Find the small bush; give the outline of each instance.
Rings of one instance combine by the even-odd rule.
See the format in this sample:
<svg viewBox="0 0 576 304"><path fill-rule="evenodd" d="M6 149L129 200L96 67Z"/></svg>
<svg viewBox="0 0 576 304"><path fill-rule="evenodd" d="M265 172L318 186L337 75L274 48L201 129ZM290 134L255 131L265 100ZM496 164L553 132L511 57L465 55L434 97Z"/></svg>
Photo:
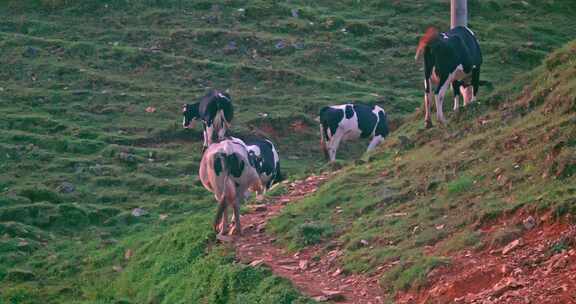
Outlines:
<svg viewBox="0 0 576 304"><path fill-rule="evenodd" d="M298 226L294 231L294 239L297 244L304 246L316 244L321 242L323 238L329 237L332 233L332 227L326 224L312 223L305 223Z"/></svg>

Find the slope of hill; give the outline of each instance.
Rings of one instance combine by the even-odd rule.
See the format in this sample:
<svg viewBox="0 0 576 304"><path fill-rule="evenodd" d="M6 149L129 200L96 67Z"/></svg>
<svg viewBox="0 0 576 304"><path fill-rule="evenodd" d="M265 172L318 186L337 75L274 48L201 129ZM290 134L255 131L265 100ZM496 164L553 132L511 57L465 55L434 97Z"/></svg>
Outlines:
<svg viewBox="0 0 576 304"><path fill-rule="evenodd" d="M575 252L574 218L576 210L576 40L547 57L541 66L521 77L508 87L496 91L481 105L476 104L451 117L451 124L446 128L424 130L414 126L421 123L419 118L402 126L388 142L362 164L347 167L313 196L298 204L290 205L271 225L272 230L290 247L296 249L320 242L329 250L341 250L344 269L350 273L382 271L381 284L393 294L410 290L409 295L397 298L402 303L414 298L411 294L420 290L420 301L447 303L460 296L462 303L487 303L480 300L497 300L508 290L517 289L521 291L505 303L523 303L527 299L544 303L561 303L574 294L574 285L565 285L564 291L550 292L554 287L571 282L572 267L557 267L554 261L565 255L566 263ZM528 247L518 256L505 255L526 243ZM553 271L563 274L554 280L544 281ZM465 298L468 292L480 296ZM515 277L527 279L518 284ZM498 283L503 277L507 283Z"/></svg>
<svg viewBox="0 0 576 304"><path fill-rule="evenodd" d="M416 39L428 24L447 27L447 1L229 1L27 0L0 2L0 294L0 299L9 303L105 303L128 302L173 303L176 297L182 301L229 302L275 302L306 301L270 273L236 264L229 249L216 245L208 223L214 208L213 199L196 180L200 132L180 129L180 104L194 99L211 87L229 88L236 104L235 133L268 135L279 144L284 167L291 176L300 176L321 167L315 112L324 105L351 99L380 101L396 122L421 104L419 65L412 61ZM496 0L483 2L470 0L472 27L477 31L487 57L483 77L497 87L523 72L535 67L549 51L566 43L575 24L573 1L524 1L520 3ZM374 168L361 182L352 175L343 175L328 186L340 188L342 180L358 186L358 208L376 209L363 198L374 195L369 188L374 171L395 157L388 151L375 156ZM361 248L349 251L347 268L354 272L386 260L387 252L378 251L378 259L366 258ZM444 130L419 131L419 125L409 123L399 131L419 145L439 138ZM452 183L456 193L474 183L476 174ZM358 156L365 146L345 145L341 157ZM353 233L342 237L358 238L370 233L358 221ZM389 189L380 189L382 195L402 189L411 197L411 189L392 184ZM340 234L337 225L321 223L319 230ZM325 200L344 201L355 196L330 197L332 190L325 190ZM426 155L429 151L419 149L402 152ZM439 260L430 257L425 264L436 264ZM497 204L497 196L482 198ZM398 170L416 168L413 162ZM482 87L482 93L493 91L491 87ZM443 184L434 182L428 192ZM496 96L510 96L511 89ZM460 137L454 124L452 136ZM422 254L412 249L410 257ZM400 220L397 225L409 225Z"/></svg>

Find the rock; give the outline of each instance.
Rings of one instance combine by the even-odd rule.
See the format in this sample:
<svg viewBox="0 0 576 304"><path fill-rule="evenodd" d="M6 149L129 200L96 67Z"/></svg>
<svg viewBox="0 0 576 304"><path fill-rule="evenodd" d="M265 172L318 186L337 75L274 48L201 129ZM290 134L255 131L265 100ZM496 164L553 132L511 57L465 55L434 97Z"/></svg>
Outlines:
<svg viewBox="0 0 576 304"><path fill-rule="evenodd" d="M252 267L256 267L262 265L264 262L264 260L258 259L260 260L255 260L250 263L249 265Z"/></svg>
<svg viewBox="0 0 576 304"><path fill-rule="evenodd" d="M261 233L265 231L266 227L266 224L262 224L256 227L256 231L257 233Z"/></svg>
<svg viewBox="0 0 576 304"><path fill-rule="evenodd" d="M534 228L535 227L537 223L535 218L531 216L530 216L523 221L523 225L526 230L530 230Z"/></svg>
<svg viewBox="0 0 576 304"><path fill-rule="evenodd" d="M513 241L506 246L502 249L502 254L506 255L508 253L515 249L519 246L521 245L521 239L516 239L518 240Z"/></svg>
<svg viewBox="0 0 576 304"><path fill-rule="evenodd" d="M24 51L22 55L27 58L33 58L37 56L39 51L38 49L34 47L28 46Z"/></svg>
<svg viewBox="0 0 576 304"><path fill-rule="evenodd" d="M163 221L167 219L168 217L168 215L166 214L160 214L159 217L160 220Z"/></svg>
<svg viewBox="0 0 576 304"><path fill-rule="evenodd" d="M325 302L329 301L329 298L326 296L315 296L317 297L313 297L312 299L317 302Z"/></svg>
<svg viewBox="0 0 576 304"><path fill-rule="evenodd" d="M300 260L299 263L299 267L301 270L305 270L308 269L309 263L309 261L307 260Z"/></svg>
<svg viewBox="0 0 576 304"><path fill-rule="evenodd" d="M237 50L238 48L237 43L234 41L230 41L224 48L224 52L227 53L231 53Z"/></svg>
<svg viewBox="0 0 576 304"><path fill-rule="evenodd" d="M115 265L111 268L115 271L118 272L122 272L123 270L123 268L122 267L118 265Z"/></svg>
<svg viewBox="0 0 576 304"><path fill-rule="evenodd" d="M517 289L523 286L523 284L519 282L515 279L511 277L508 277L503 279L495 285L492 289L492 291L491 295L496 298L501 296L505 293L511 290Z"/></svg>
<svg viewBox="0 0 576 304"><path fill-rule="evenodd" d="M35 276L33 272L27 270L19 269L10 269L6 274L5 280L11 282L22 282L31 281L35 279Z"/></svg>
<svg viewBox="0 0 576 304"><path fill-rule="evenodd" d="M293 44L293 47L297 49L304 49L305 46L303 42L297 42Z"/></svg>
<svg viewBox="0 0 576 304"><path fill-rule="evenodd" d="M289 271L295 272L299 270L299 267L293 266L279 266L282 268Z"/></svg>
<svg viewBox="0 0 576 304"><path fill-rule="evenodd" d="M125 152L120 152L118 156L120 159L120 160L132 163L135 162L136 162L136 158L133 154Z"/></svg>
<svg viewBox="0 0 576 304"><path fill-rule="evenodd" d="M282 259L284 260L279 260L277 263L280 265L287 265L296 263L296 261L291 259Z"/></svg>
<svg viewBox="0 0 576 304"><path fill-rule="evenodd" d="M291 13L292 17L297 18L299 18L299 9L295 8L291 10Z"/></svg>
<svg viewBox="0 0 576 304"><path fill-rule="evenodd" d="M138 217L143 216L148 214L149 213L145 210L141 208L134 208L131 213L133 215L131 216Z"/></svg>
<svg viewBox="0 0 576 304"><path fill-rule="evenodd" d="M59 187L58 185L57 191L61 193L71 193L75 191L75 186L71 183L67 182L63 182Z"/></svg>
<svg viewBox="0 0 576 304"><path fill-rule="evenodd" d="M133 255L133 251L131 249L127 249L125 252L124 256L125 260L129 260Z"/></svg>
<svg viewBox="0 0 576 304"><path fill-rule="evenodd" d="M331 301L341 301L345 300L345 298L341 291L337 291L323 290L322 293Z"/></svg>
<svg viewBox="0 0 576 304"><path fill-rule="evenodd" d="M148 113L152 113L156 112L156 108L151 106L148 107L144 110Z"/></svg>
<svg viewBox="0 0 576 304"><path fill-rule="evenodd" d="M267 211L267 206L264 204L261 204L257 205L253 205L252 208L255 212L262 212Z"/></svg>

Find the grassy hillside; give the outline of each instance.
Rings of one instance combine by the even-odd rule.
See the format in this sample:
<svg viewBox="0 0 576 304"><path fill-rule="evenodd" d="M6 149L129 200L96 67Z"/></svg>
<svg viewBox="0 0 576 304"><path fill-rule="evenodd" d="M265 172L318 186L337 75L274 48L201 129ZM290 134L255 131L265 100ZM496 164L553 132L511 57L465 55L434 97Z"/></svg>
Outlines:
<svg viewBox="0 0 576 304"><path fill-rule="evenodd" d="M573 223L575 214L576 170L576 40L547 57L541 66L519 78L511 85L494 92L483 105L476 105L451 118L452 122L447 129L422 130L415 126L420 120L408 122L397 131L391 140L363 164L344 168L338 176L300 204L291 205L270 225L289 247L296 248L328 240L327 248L341 248L345 253L341 261L349 272L375 271L378 265L390 266L381 279L381 284L393 292L418 287L425 283L428 272L440 265L450 263L449 254L465 249L499 248L525 232L521 221L529 215L546 215L549 221L564 220ZM522 213L508 225L495 225Z"/></svg>
<svg viewBox="0 0 576 304"><path fill-rule="evenodd" d="M0 2L0 227L0 299L8 303L105 303L128 302L173 303L176 297L185 302L252 303L257 297L264 303L301 299L281 281L266 272L234 264L230 250L216 245L208 223L213 213L213 199L196 181L200 132L180 129L180 104L193 100L211 87L228 88L237 106L236 133L267 135L278 143L286 172L298 176L321 167L315 112L323 105L354 99L379 102L396 122L421 104L420 66L412 59L417 38L430 23L447 28L448 1L132 1L29 0ZM497 87L539 64L545 54L567 42L576 23L572 1L527 1L520 3L503 1L470 1L471 27L477 32L487 58L483 77ZM443 147L438 142L434 148L400 151L385 149L368 165L349 169L324 189L323 203L354 201L354 210L378 210L373 190L378 187L378 195L413 195L414 179L427 184L425 177L397 179L384 189L373 176L397 157L407 165L399 167L415 175L420 168L404 154L419 160ZM383 222L372 222L370 232L358 220L351 232L342 234L340 223L349 223L353 213L333 224L325 216L332 210L319 209L295 220L318 216L321 231L332 231L332 235L341 235L346 244L386 228ZM367 249L350 247L346 263L351 271L361 270L395 253L366 254ZM446 135L443 130L419 131L420 123L405 125L400 132L419 145ZM476 181L477 173L470 172L467 179L451 179L456 196ZM343 146L342 158L358 157L365 146ZM355 184L357 192L338 197L332 192ZM451 126L451 141L465 135L458 132L466 120ZM390 240L401 241L404 236L391 230ZM439 213L427 205L420 216ZM482 87L483 96L494 88ZM448 187L440 182L430 189ZM510 96L511 88L497 96ZM411 225L400 220L399 227Z"/></svg>

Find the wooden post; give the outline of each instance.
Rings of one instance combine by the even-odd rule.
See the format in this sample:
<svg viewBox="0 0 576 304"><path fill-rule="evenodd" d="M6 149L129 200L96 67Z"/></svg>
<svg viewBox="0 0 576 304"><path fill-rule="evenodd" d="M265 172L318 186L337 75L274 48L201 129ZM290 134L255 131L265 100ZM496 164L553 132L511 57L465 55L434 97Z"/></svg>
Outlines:
<svg viewBox="0 0 576 304"><path fill-rule="evenodd" d="M467 26L468 22L467 5L467 0L451 0L451 28L453 28L457 26Z"/></svg>

